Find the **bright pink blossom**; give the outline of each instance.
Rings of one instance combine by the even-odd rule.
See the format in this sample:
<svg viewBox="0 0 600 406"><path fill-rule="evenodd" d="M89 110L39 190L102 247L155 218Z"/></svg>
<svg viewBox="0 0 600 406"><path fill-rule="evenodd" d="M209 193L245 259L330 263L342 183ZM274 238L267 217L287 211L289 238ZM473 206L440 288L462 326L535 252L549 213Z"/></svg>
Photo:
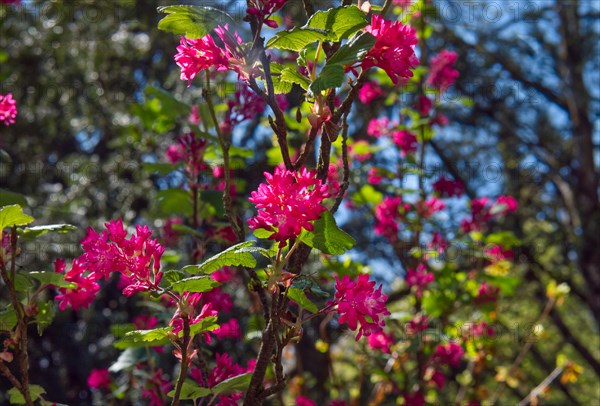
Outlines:
<svg viewBox="0 0 600 406"><path fill-rule="evenodd" d="M485 282L482 282L478 290L477 296L474 299L475 303L482 305L489 303L493 303L497 301L499 293L499 288L490 285Z"/></svg>
<svg viewBox="0 0 600 406"><path fill-rule="evenodd" d="M167 400L167 394L173 386L171 382L164 377L162 369L158 369L146 382L143 390L142 391L142 398L147 399L147 406L163 406Z"/></svg>
<svg viewBox="0 0 600 406"><path fill-rule="evenodd" d="M417 315L407 323L405 327L407 335L412 336L424 331L429 327L428 323L429 321L427 317L423 315Z"/></svg>
<svg viewBox="0 0 600 406"><path fill-rule="evenodd" d="M444 209L446 204L441 200L433 197L423 201L419 201L416 207L417 212L421 217L426 219L431 217L434 214Z"/></svg>
<svg viewBox="0 0 600 406"><path fill-rule="evenodd" d="M510 196L500 195L497 199L494 205L495 209L497 215L505 215L509 213L515 213L518 208L518 204L515 198Z"/></svg>
<svg viewBox="0 0 600 406"><path fill-rule="evenodd" d="M404 157L407 155L410 155L416 152L418 147L418 142L416 136L411 132L407 130L399 130L393 132L393 142L397 145L401 152L401 156Z"/></svg>
<svg viewBox="0 0 600 406"><path fill-rule="evenodd" d="M5 125L8 126L15 123L15 120L17 113L16 101L12 98L12 93L9 93L5 95L0 95L0 122L4 122Z"/></svg>
<svg viewBox="0 0 600 406"><path fill-rule="evenodd" d="M439 389L443 389L446 383L446 379L444 375L441 371L437 370L435 370L431 376L431 380Z"/></svg>
<svg viewBox="0 0 600 406"><path fill-rule="evenodd" d="M393 4L402 8L408 8L412 4L412 0L392 0L392 4Z"/></svg>
<svg viewBox="0 0 600 406"><path fill-rule="evenodd" d="M216 329L212 332L217 338L222 339L229 338L233 339L237 339L241 338L241 332L239 324L236 319L230 319L229 321L220 324L220 327Z"/></svg>
<svg viewBox="0 0 600 406"><path fill-rule="evenodd" d="M455 342L450 342L445 344L437 346L432 357L435 362L449 365L456 368L459 364L464 354L464 351L461 345Z"/></svg>
<svg viewBox="0 0 600 406"><path fill-rule="evenodd" d="M376 37L376 42L365 56L360 65L365 70L375 66L379 67L384 70L395 84L413 76L412 70L418 65L418 60L414 52L414 47L418 42L414 28L408 25L404 25L398 21L389 21L376 14L372 14L371 24L363 30Z"/></svg>
<svg viewBox="0 0 600 406"><path fill-rule="evenodd" d="M88 377L87 382L88 386L93 389L97 389L108 390L110 389L111 380L109 371L106 369L93 369Z"/></svg>
<svg viewBox="0 0 600 406"><path fill-rule="evenodd" d="M488 260L493 263L503 260L512 260L514 257L514 253L509 249L505 249L499 245L494 245L485 249L485 255Z"/></svg>
<svg viewBox="0 0 600 406"><path fill-rule="evenodd" d="M361 336L368 336L374 333L381 331L385 323L382 317L390 314L385 305L387 296L381 292L382 286L375 290L376 282L370 281L368 275L362 274L353 282L346 274L341 281L336 275L336 290L334 304L337 304L337 310L340 315L339 323L348 323L349 328L352 330L358 329L357 342Z"/></svg>
<svg viewBox="0 0 600 406"><path fill-rule="evenodd" d="M229 355L225 353L222 354L216 353L216 366L211 370L206 378L207 383L209 387L213 387L218 384L228 379L248 372L252 372L254 368L254 364L249 361L247 369L233 362ZM237 406L242 396L242 392L235 392L228 395L220 395L216 404L226 406ZM202 371L198 368L192 368L189 375L201 385L204 385L202 377Z"/></svg>
<svg viewBox="0 0 600 406"><path fill-rule="evenodd" d="M464 185L460 181L452 180L446 177L440 177L440 179L433 183L432 187L437 194L441 197L448 197L461 196L464 192Z"/></svg>
<svg viewBox="0 0 600 406"><path fill-rule="evenodd" d="M367 127L367 134L374 137L378 138L384 135L388 135L390 132L389 128L395 126L395 123L390 122L389 118L385 117L381 117L379 118L370 120Z"/></svg>
<svg viewBox="0 0 600 406"><path fill-rule="evenodd" d="M309 398L305 396L299 396L297 397L296 398L296 406L316 406L316 403Z"/></svg>
<svg viewBox="0 0 600 406"><path fill-rule="evenodd" d="M271 28L277 28L278 26L277 22L273 19L269 18L273 15L272 14L279 10L288 0L249 0L248 5L247 14L258 17L259 23L263 23Z"/></svg>
<svg viewBox="0 0 600 406"><path fill-rule="evenodd" d="M87 308L94 300L100 288L94 277L90 274L84 275L86 270L79 259L74 259L71 268L64 276L66 281L74 284L75 288L67 288L63 287L59 288L60 294L55 296L54 300L60 301L59 307L62 312L70 305L76 311L82 307ZM55 272L61 273L67 269L63 259L58 259L54 262Z"/></svg>
<svg viewBox="0 0 600 406"><path fill-rule="evenodd" d="M426 83L433 86L441 92L443 92L454 83L459 74L457 70L452 69L458 55L454 52L443 50L431 59L430 64L430 71Z"/></svg>
<svg viewBox="0 0 600 406"><path fill-rule="evenodd" d="M390 353L390 348L395 342L394 338L391 332L386 334L382 331L371 334L368 338L368 343L369 347L375 350L380 350L385 353Z"/></svg>
<svg viewBox="0 0 600 406"><path fill-rule="evenodd" d="M282 169L278 167L273 174L265 173L267 183L260 184L257 191L252 192L249 201L254 203L259 211L258 215L248 220L250 229L264 229L273 233L268 238L279 242L280 246L284 246L287 240L298 237L303 228L311 232L314 228L311 222L318 219L322 212L327 209L321 204L325 198L329 197L326 185L316 178L316 171L308 171L304 168L299 172Z"/></svg>
<svg viewBox="0 0 600 406"><path fill-rule="evenodd" d="M420 390L417 390L417 391L409 393L404 393L403 398L404 396L404 405L409 406L424 406L425 404L425 398L423 394Z"/></svg>
<svg viewBox="0 0 600 406"><path fill-rule="evenodd" d="M375 100L375 99L379 98L384 95L383 91L377 82L371 81L367 81L361 88L358 95L359 100L364 104L368 104Z"/></svg>
<svg viewBox="0 0 600 406"><path fill-rule="evenodd" d="M368 183L373 184L371 185L376 185L380 184L383 179L383 177L378 171L376 168L370 168L368 175Z"/></svg>
<svg viewBox="0 0 600 406"><path fill-rule="evenodd" d="M431 111L432 107L432 100L427 97L423 95L420 95L417 101L417 110L419 113L421 117L428 117Z"/></svg>
<svg viewBox="0 0 600 406"><path fill-rule="evenodd" d="M430 283L434 282L434 277L433 273L427 272L427 267L422 263L417 266L417 269L409 269L407 270L405 279L407 284L415 289L415 294L417 297L421 297L424 291Z"/></svg>
<svg viewBox="0 0 600 406"><path fill-rule="evenodd" d="M401 216L400 213L400 209L406 207L402 205L402 197L391 197L387 196L375 208L375 217L376 221L374 230L376 234L384 236L393 242L396 241L399 228L398 220Z"/></svg>
<svg viewBox="0 0 600 406"><path fill-rule="evenodd" d="M448 241L444 238L440 232L436 230L433 233L431 241L428 244L427 248L430 249L434 250L440 254L444 252L448 247Z"/></svg>

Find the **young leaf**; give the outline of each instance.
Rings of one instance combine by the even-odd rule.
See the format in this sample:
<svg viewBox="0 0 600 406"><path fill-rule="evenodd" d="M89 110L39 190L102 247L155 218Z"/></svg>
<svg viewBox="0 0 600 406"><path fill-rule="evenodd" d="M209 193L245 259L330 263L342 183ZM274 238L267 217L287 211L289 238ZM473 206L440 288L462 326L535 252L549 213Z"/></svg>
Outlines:
<svg viewBox="0 0 600 406"><path fill-rule="evenodd" d="M210 388L200 387L197 383L190 381L185 381L182 386L180 393L180 400L195 400L202 397L205 397L211 394ZM175 389L173 389L166 395L172 398L175 394Z"/></svg>
<svg viewBox="0 0 600 406"><path fill-rule="evenodd" d="M285 67L281 72L281 76L280 80L288 82L295 83L301 86L304 90L308 90L308 85L309 87L310 82L308 78L302 75L294 68L290 67Z"/></svg>
<svg viewBox="0 0 600 406"><path fill-rule="evenodd" d="M328 32L318 29L303 27L294 27L293 29L286 31L280 31L266 43L266 48L274 48L288 50L298 52L308 45L317 41L321 41L326 39L328 35Z"/></svg>
<svg viewBox="0 0 600 406"><path fill-rule="evenodd" d="M350 65L357 61L362 60L368 51L374 46L376 39L372 34L366 32L357 35L344 45L337 50L327 61L326 66L338 64L343 65Z"/></svg>
<svg viewBox="0 0 600 406"><path fill-rule="evenodd" d="M48 302L38 303L38 311L35 319L37 324L38 334L41 336L45 328L51 324L53 319L55 315L55 309L52 302Z"/></svg>
<svg viewBox="0 0 600 406"><path fill-rule="evenodd" d="M234 23L234 20L226 12L210 7L206 7L183 5L175 5L173 6L159 7L157 12L168 14L158 22L158 29L180 35L184 35L188 38L193 39L201 38L220 24L228 22Z"/></svg>
<svg viewBox="0 0 600 406"><path fill-rule="evenodd" d="M10 306L0 311L0 330L7 330L9 331L13 329L17 323L17 317L15 312L13 308Z"/></svg>
<svg viewBox="0 0 600 406"><path fill-rule="evenodd" d="M190 336L193 337L198 334L212 331L218 328L220 326L216 323L217 319L217 316L210 316L202 319L197 323L190 325ZM178 332L178 336L182 336L184 331Z"/></svg>
<svg viewBox="0 0 600 406"><path fill-rule="evenodd" d="M136 330L126 333L124 338L115 342L114 346L119 349L123 349L132 347L155 346L163 345L169 343L172 336L173 336L171 327L165 327L149 330Z"/></svg>
<svg viewBox="0 0 600 406"><path fill-rule="evenodd" d="M49 232L67 233L68 232L76 229L76 227L72 225L68 224L52 224L54 225L35 226L31 227L27 227L23 229L19 232L21 238L28 240L32 240L45 234Z"/></svg>
<svg viewBox="0 0 600 406"><path fill-rule="evenodd" d="M215 395L226 394L239 391L243 391L249 386L252 375L252 373L246 373L233 377L229 378L221 382L215 386L211 388L211 392Z"/></svg>
<svg viewBox="0 0 600 406"><path fill-rule="evenodd" d="M343 66L339 64L335 64L333 65L325 65L314 82L310 86L310 90L315 94L324 90L341 86L343 84L345 76L345 71Z"/></svg>
<svg viewBox="0 0 600 406"><path fill-rule="evenodd" d="M0 231L4 230L4 228L9 227L26 225L34 221L34 218L28 215L24 214L22 207L19 205L11 205L0 208Z"/></svg>
<svg viewBox="0 0 600 406"><path fill-rule="evenodd" d="M337 226L333 216L330 212L325 211L319 220L315 221L314 226L314 230L310 232L303 230L299 238L310 247L315 248L326 254L339 255L343 253L354 246L355 241L352 237Z"/></svg>
<svg viewBox="0 0 600 406"><path fill-rule="evenodd" d="M288 297L295 302L301 307L313 313L317 313L318 309L316 305L311 302L307 297L304 291L298 288L293 287L289 287L287 291L288 293Z"/></svg>
<svg viewBox="0 0 600 406"><path fill-rule="evenodd" d="M28 203L25 197L21 194L15 193L5 189L0 188L0 207L9 205L13 205L28 206Z"/></svg>
<svg viewBox="0 0 600 406"><path fill-rule="evenodd" d="M255 250L251 248L254 242L250 241L237 244L219 253L208 259L201 264L184 267L183 269L191 274L201 273L206 275L211 273L226 266L237 266L252 267L256 266L256 261L252 255Z"/></svg>
<svg viewBox="0 0 600 406"><path fill-rule="evenodd" d="M14 387L6 393L10 396L9 400L11 404L18 405L26 404L25 399L21 392L16 388ZM29 393L32 401L36 401L40 396L47 392L41 386L37 385L29 385Z"/></svg>
<svg viewBox="0 0 600 406"><path fill-rule="evenodd" d="M324 11L317 11L307 22L306 27L322 30L328 32L327 40L337 42L344 38L348 38L357 31L363 28L368 24L365 13L355 6L344 6L342 7L334 8Z"/></svg>
<svg viewBox="0 0 600 406"><path fill-rule="evenodd" d="M195 276L180 280L172 284L170 288L172 290L179 293L190 292L208 292L222 284L212 279L208 276Z"/></svg>
<svg viewBox="0 0 600 406"><path fill-rule="evenodd" d="M71 289L76 287L76 284L70 282L64 281L64 275L60 273L52 272L30 272L29 276L39 281L43 284L49 284L53 285L57 287L71 288Z"/></svg>

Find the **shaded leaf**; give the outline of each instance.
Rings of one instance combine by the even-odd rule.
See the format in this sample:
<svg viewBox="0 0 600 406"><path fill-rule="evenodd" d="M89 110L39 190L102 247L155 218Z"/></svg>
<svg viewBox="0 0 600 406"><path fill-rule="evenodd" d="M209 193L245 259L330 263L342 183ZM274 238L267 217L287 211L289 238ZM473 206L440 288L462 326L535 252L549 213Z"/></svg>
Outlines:
<svg viewBox="0 0 600 406"><path fill-rule="evenodd" d="M252 254L253 250L247 250L253 245L253 241L248 241L237 244L221 252L206 260L202 264L187 266L182 269L191 274L201 273L204 274L210 274L226 266L237 266L252 267L256 266L256 261Z"/></svg>
<svg viewBox="0 0 600 406"><path fill-rule="evenodd" d="M354 246L356 240L337 226L333 216L329 211L325 211L322 215L320 219L314 222L314 230L309 232L304 229L299 238L310 247L315 248L326 254L340 255Z"/></svg>
<svg viewBox="0 0 600 406"><path fill-rule="evenodd" d="M210 7L206 7L183 5L175 5L173 6L159 7L157 12L169 14L159 21L158 26L160 30L166 31L193 39L202 37L221 24L230 23L234 23L234 21L226 12Z"/></svg>
<svg viewBox="0 0 600 406"><path fill-rule="evenodd" d="M316 305L309 300L304 291L298 288L294 287L289 287L287 291L288 297L295 302L301 307L313 313L317 313L318 309Z"/></svg>
<svg viewBox="0 0 600 406"><path fill-rule="evenodd" d="M195 276L182 279L172 284L170 288L172 290L179 293L190 292L195 293L208 292L221 285L222 284L212 279L208 276Z"/></svg>

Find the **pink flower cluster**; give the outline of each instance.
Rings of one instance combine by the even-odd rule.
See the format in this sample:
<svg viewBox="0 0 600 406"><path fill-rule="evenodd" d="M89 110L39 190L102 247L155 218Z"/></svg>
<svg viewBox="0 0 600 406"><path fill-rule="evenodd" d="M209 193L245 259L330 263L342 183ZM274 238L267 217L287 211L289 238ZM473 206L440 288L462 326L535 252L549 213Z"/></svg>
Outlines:
<svg viewBox="0 0 600 406"><path fill-rule="evenodd" d="M272 28L277 28L278 26L275 20L271 19L272 14L279 10L288 0L249 0L248 5L247 14L257 16L260 22Z"/></svg>
<svg viewBox="0 0 600 406"><path fill-rule="evenodd" d="M376 220L375 229L376 234L384 236L393 242L397 240L398 236L399 226L398 220L400 216L400 212L399 211L401 207L405 210L409 208L405 203L403 206L402 197L391 197L387 196L375 208L375 216Z"/></svg>
<svg viewBox="0 0 600 406"><path fill-rule="evenodd" d="M434 362L449 365L453 367L457 367L460 363L464 354L464 351L461 345L455 342L450 342L445 344L441 344L437 346L432 357Z"/></svg>
<svg viewBox="0 0 600 406"><path fill-rule="evenodd" d="M173 326L172 333L177 334L184 329L184 319L188 320L189 325L197 324L207 317L215 316L219 313L215 310L214 310L211 303L204 304L199 312L196 311L203 296L203 293L195 293L185 292L182 296L179 305L168 326ZM210 343L212 339L208 333L204 333L204 338L207 343Z"/></svg>
<svg viewBox="0 0 600 406"><path fill-rule="evenodd" d="M358 95L359 100L364 104L368 104L384 95L383 91L377 82L371 81L367 81L361 88Z"/></svg>
<svg viewBox="0 0 600 406"><path fill-rule="evenodd" d="M415 30L410 26L397 21L389 21L378 15L372 14L371 24L363 30L376 37L376 42L365 56L360 65L365 70L375 66L379 67L384 70L395 84L413 76L412 70L419 64L413 48L418 42Z"/></svg>
<svg viewBox="0 0 600 406"><path fill-rule="evenodd" d="M382 286L375 290L376 282L370 281L368 275L362 274L353 282L346 274L341 280L336 276L336 291L333 304L337 305L337 310L340 315L339 323L348 323L349 328L354 331L358 328L357 342L363 336L369 336L374 333L380 332L385 324L383 317L390 314L385 305L387 296L381 292Z"/></svg>
<svg viewBox="0 0 600 406"><path fill-rule="evenodd" d="M418 147L418 142L416 136L411 132L407 130L401 130L393 132L393 142L397 145L400 150L402 158L406 156L406 155L410 155L416 152Z"/></svg>
<svg viewBox="0 0 600 406"><path fill-rule="evenodd" d="M432 187L435 192L441 197L457 197L461 196L464 192L464 185L460 181L452 180L446 177L440 177L440 179L433 183Z"/></svg>
<svg viewBox="0 0 600 406"><path fill-rule="evenodd" d="M74 260L71 268L64 276L65 280L77 284L75 289L60 288L60 294L54 299L61 301L59 309L64 310L69 304L75 311L82 307L87 307L93 300L99 289L98 281L103 278L107 279L114 272L118 272L127 280L127 285L123 290L123 295L130 296L138 292L157 289L163 274L160 270L160 260L165 248L155 240L150 238L152 233L147 226L137 225L135 233L128 239L121 219L104 224L106 228L100 235L90 227L81 242L84 253L78 258ZM56 260L55 265L55 272L63 272L66 268L63 260Z"/></svg>
<svg viewBox="0 0 600 406"><path fill-rule="evenodd" d="M255 204L259 211L258 215L248 220L250 229L263 229L273 232L268 238L279 242L281 247L285 246L287 240L297 237L303 229L313 231L312 221L317 220L326 209L322 204L323 200L329 196L326 185L322 184L321 180L317 179L315 171L308 171L304 168L299 172L287 170L277 167L273 174L264 173L267 183L260 184L257 191L252 192L249 201Z"/></svg>
<svg viewBox="0 0 600 406"><path fill-rule="evenodd" d="M424 201L420 201L417 203L416 210L419 216L425 219L430 218L434 214L444 209L446 204L441 200L433 197Z"/></svg>
<svg viewBox="0 0 600 406"><path fill-rule="evenodd" d="M0 122L4 122L5 125L8 126L15 123L15 120L17 113L16 101L13 98L11 93L4 95L0 95Z"/></svg>
<svg viewBox="0 0 600 406"><path fill-rule="evenodd" d="M489 199L485 197L478 199L473 199L471 202L471 219L464 219L461 223L461 230L466 233L473 231L477 231L481 230L483 226L493 218L516 212L518 208L518 203L512 196L501 196L498 197L495 203L491 204Z"/></svg>
<svg viewBox="0 0 600 406"><path fill-rule="evenodd" d="M431 59L430 64L430 71L426 83L433 86L441 92L443 92L454 83L459 74L457 70L452 69L458 55L454 52L443 50Z"/></svg>
<svg viewBox="0 0 600 406"><path fill-rule="evenodd" d="M243 76L243 60L244 54L240 46L242 41L237 33L229 33L227 24L224 27L218 26L214 31L220 42L218 45L209 33L200 39L190 39L186 37L181 38L180 44L177 48L177 53L174 58L181 71L180 79L188 81L188 87L200 71L215 67L217 71L225 71L232 69Z"/></svg>
<svg viewBox="0 0 600 406"><path fill-rule="evenodd" d="M388 333L381 331L371 334L368 338L368 343L369 347L375 350L380 350L385 353L389 354L391 351L391 347L395 342L392 332Z"/></svg>
<svg viewBox="0 0 600 406"><path fill-rule="evenodd" d="M424 291L430 283L434 282L434 277L433 273L427 272L427 268L426 265L421 263L417 267L416 269L407 269L405 280L408 285L414 288L416 297L422 297Z"/></svg>
<svg viewBox="0 0 600 406"><path fill-rule="evenodd" d="M478 290L477 296L474 299L475 303L482 305L490 303L495 303L497 300L500 292L499 288L490 285L485 282L482 282Z"/></svg>
<svg viewBox="0 0 600 406"><path fill-rule="evenodd" d="M173 386L171 382L165 378L162 369L158 369L146 382L145 387L142 392L142 398L147 399L147 406L163 406L167 397L167 394Z"/></svg>
<svg viewBox="0 0 600 406"><path fill-rule="evenodd" d="M88 377L87 381L88 387L94 389L109 390L112 380L111 380L109 371L106 369L93 369Z"/></svg>
<svg viewBox="0 0 600 406"><path fill-rule="evenodd" d="M206 378L206 381L209 387L213 387L218 384L228 379L254 370L255 360L248 361L248 367L244 368L233 361L226 352L222 354L216 353L216 365L214 369L212 369ZM243 395L241 392L235 392L228 395L220 395L216 404L224 406L236 406ZM198 368L192 368L190 371L190 375L196 382L202 386L204 386L202 371Z"/></svg>

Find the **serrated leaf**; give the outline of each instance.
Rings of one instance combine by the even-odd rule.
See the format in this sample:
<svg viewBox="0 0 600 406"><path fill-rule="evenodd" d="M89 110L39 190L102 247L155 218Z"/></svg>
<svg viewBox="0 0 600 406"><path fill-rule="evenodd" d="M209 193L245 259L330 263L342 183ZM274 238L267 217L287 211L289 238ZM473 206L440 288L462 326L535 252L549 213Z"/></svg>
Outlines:
<svg viewBox="0 0 600 406"><path fill-rule="evenodd" d="M182 214L188 216L193 213L193 209L192 200L188 192L182 189L173 189L160 190L157 194L158 203L162 212L165 216L178 215Z"/></svg>
<svg viewBox="0 0 600 406"><path fill-rule="evenodd" d="M180 395L180 400L195 400L202 397L205 397L211 394L211 388L201 387L196 383L189 380L184 382L181 388ZM175 394L175 388L167 394L169 397L173 397Z"/></svg>
<svg viewBox="0 0 600 406"><path fill-rule="evenodd" d="M11 404L19 405L26 404L24 397L20 391L17 388L13 387L7 393L9 396L9 400ZM42 386L36 385L29 385L29 393L32 401L36 401L41 395L47 393Z"/></svg>
<svg viewBox="0 0 600 406"><path fill-rule="evenodd" d="M76 229L77 227L73 225L67 224L55 224L51 225L47 225L39 226L27 227L19 231L20 238L27 240L32 240L45 234L49 232L67 233L68 232Z"/></svg>
<svg viewBox="0 0 600 406"><path fill-rule="evenodd" d="M190 336L193 337L198 334L209 332L215 330L220 326L216 323L217 321L217 316L210 316L202 319L197 323L190 325ZM183 336L183 332L179 332L179 336Z"/></svg>
<svg viewBox="0 0 600 406"><path fill-rule="evenodd" d="M295 302L301 307L313 313L318 313L318 307L310 301L303 290L295 287L289 287L287 291L288 297Z"/></svg>
<svg viewBox="0 0 600 406"><path fill-rule="evenodd" d="M20 226L26 225L34 221L34 218L28 215L24 214L22 207L16 204L15 205L11 205L0 208L0 231L7 227Z"/></svg>
<svg viewBox="0 0 600 406"><path fill-rule="evenodd" d="M126 333L122 339L115 342L114 346L119 349L133 348L147 346L158 346L168 344L173 336L174 338L171 327L165 327L149 330L136 330Z"/></svg>
<svg viewBox="0 0 600 406"><path fill-rule="evenodd" d="M376 39L372 34L365 32L354 37L347 43L338 49L327 61L326 66L338 64L343 65L350 65L358 61L362 60L369 50L374 46Z"/></svg>
<svg viewBox="0 0 600 406"><path fill-rule="evenodd" d="M253 245L253 241L248 241L237 244L223 251L204 261L202 264L186 267L183 269L191 274L201 273L204 274L210 274L226 266L233 266L256 267L256 261L251 252L253 252L246 249L249 248Z"/></svg>
<svg viewBox="0 0 600 406"><path fill-rule="evenodd" d="M176 270L168 270L163 273L163 281L166 282L166 286L169 286L185 278L186 277L186 273L182 271Z"/></svg>
<svg viewBox="0 0 600 406"><path fill-rule="evenodd" d="M310 80L306 77L298 72L295 68L289 67L285 67L281 72L281 78L280 80L300 85L304 90L308 90L310 84Z"/></svg>
<svg viewBox="0 0 600 406"><path fill-rule="evenodd" d="M10 205L19 205L22 207L28 206L28 203L24 195L12 192L5 189L0 188L0 207Z"/></svg>
<svg viewBox="0 0 600 406"><path fill-rule="evenodd" d="M324 90L341 86L343 84L345 76L345 70L343 66L338 64L333 65L327 65L323 67L318 76L310 85L310 90L315 94Z"/></svg>
<svg viewBox="0 0 600 406"><path fill-rule="evenodd" d="M322 215L320 219L314 222L314 230L310 232L303 230L299 238L310 247L315 248L326 254L339 255L343 253L354 246L356 240L338 227L333 216L330 212L326 211Z"/></svg>
<svg viewBox="0 0 600 406"><path fill-rule="evenodd" d="M20 292L24 292L35 285L33 283L27 274L23 274L23 273L18 272L15 274L14 283L15 289Z"/></svg>
<svg viewBox="0 0 600 406"><path fill-rule="evenodd" d="M7 330L9 331L13 329L17 323L17 316L13 308L10 306L5 309L0 310L0 330Z"/></svg>
<svg viewBox="0 0 600 406"><path fill-rule="evenodd" d="M62 287L72 289L77 287L75 283L68 282L64 279L64 275L60 273L53 272L47 271L49 272L31 272L27 275L39 281L43 284L50 284L56 287Z"/></svg>
<svg viewBox="0 0 600 406"><path fill-rule="evenodd" d="M305 27L294 27L293 29L286 31L280 31L266 43L266 48L274 48L288 50L298 52L308 45L317 41L321 41L326 39L328 35L328 32L317 29Z"/></svg>
<svg viewBox="0 0 600 406"><path fill-rule="evenodd" d="M128 348L120 354L118 358L108 369L111 372L119 372L123 370L128 369L133 367L141 361L145 360L147 357L147 351L143 348Z"/></svg>
<svg viewBox="0 0 600 406"><path fill-rule="evenodd" d="M38 310L35 318L39 335L41 336L45 328L51 324L55 315L55 309L52 302L43 302L37 304Z"/></svg>
<svg viewBox="0 0 600 406"><path fill-rule="evenodd" d="M227 22L234 23L234 20L226 12L210 7L206 7L183 5L177 5L173 6L159 7L157 12L169 14L159 21L158 26L160 30L171 32L175 34L182 35L192 39L201 38L215 28L220 24L222 25Z"/></svg>
<svg viewBox="0 0 600 406"><path fill-rule="evenodd" d="M221 285L222 284L212 279L208 276L195 276L186 278L176 282L171 285L170 289L176 292L181 293L188 292L195 293L208 292Z"/></svg>
<svg viewBox="0 0 600 406"><path fill-rule="evenodd" d="M318 11L311 16L305 27L322 30L328 32L327 40L337 42L344 38L348 38L361 29L368 25L366 18L366 14L355 6L343 6L322 11Z"/></svg>
<svg viewBox="0 0 600 406"><path fill-rule="evenodd" d="M249 386L252 375L252 373L246 373L233 377L229 378L221 382L215 386L211 388L211 392L215 395L225 394L229 394L233 392L243 391Z"/></svg>

